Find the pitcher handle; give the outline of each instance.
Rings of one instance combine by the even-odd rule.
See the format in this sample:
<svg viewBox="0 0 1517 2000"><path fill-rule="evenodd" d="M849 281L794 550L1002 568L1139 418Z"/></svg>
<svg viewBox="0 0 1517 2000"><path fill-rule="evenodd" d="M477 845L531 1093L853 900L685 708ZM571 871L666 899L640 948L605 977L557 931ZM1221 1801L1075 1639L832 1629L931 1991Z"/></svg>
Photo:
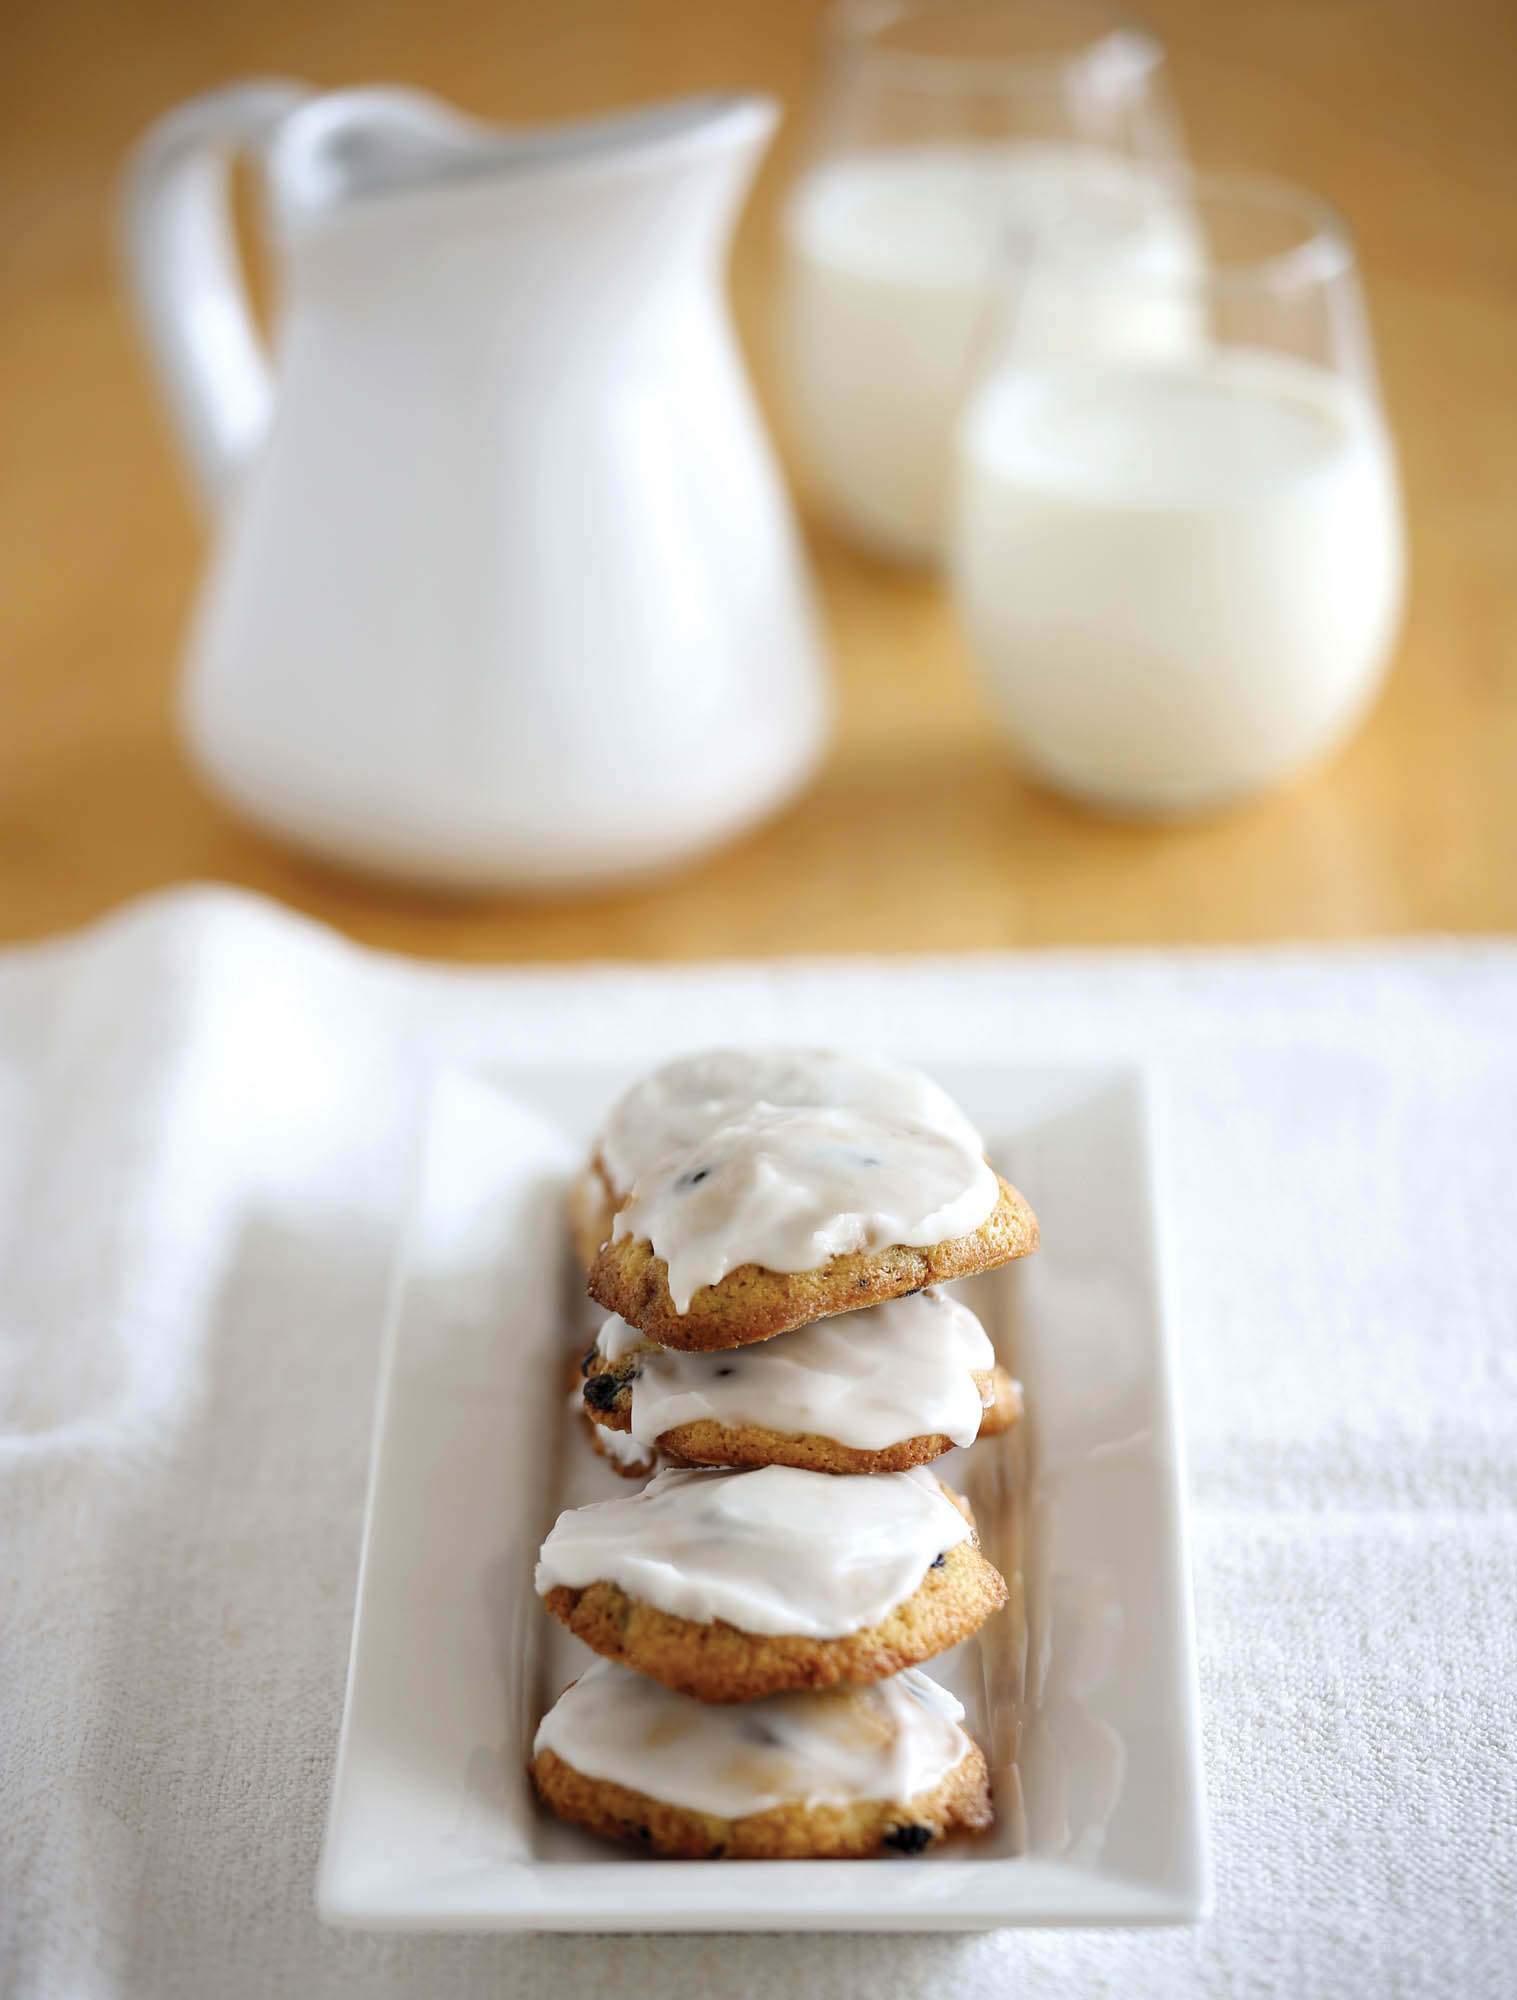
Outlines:
<svg viewBox="0 0 1517 2000"><path fill-rule="evenodd" d="M274 128L312 93L306 86L278 79L256 79L211 91L170 111L139 140L128 162L124 191L124 248L130 288L141 328L175 432L209 513L216 514L267 430L275 387L249 307L230 212L230 170L239 152L257 157Z"/></svg>

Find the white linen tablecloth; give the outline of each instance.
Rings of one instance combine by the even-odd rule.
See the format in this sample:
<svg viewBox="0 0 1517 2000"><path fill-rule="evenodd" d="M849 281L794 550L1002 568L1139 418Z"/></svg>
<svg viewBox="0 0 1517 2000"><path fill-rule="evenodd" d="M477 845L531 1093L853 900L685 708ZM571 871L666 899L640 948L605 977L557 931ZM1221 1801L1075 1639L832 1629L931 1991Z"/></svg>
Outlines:
<svg viewBox="0 0 1517 2000"><path fill-rule="evenodd" d="M413 965L364 953L302 920L230 891L182 890L133 907L84 934L0 957L0 1988L20 1996L505 1995L949 1995L1498 1995L1517 1987L1517 948L1494 941L1272 952L1096 954L482 973ZM365 1938L322 1930L311 1897L342 1701L383 1292L428 1077L444 1061L651 1060L692 1043L778 1037L868 1043L942 1061L993 1047L1016 1061L1140 1057L1157 1080L1184 1372L1217 1915L1198 1931L866 1938Z"/></svg>

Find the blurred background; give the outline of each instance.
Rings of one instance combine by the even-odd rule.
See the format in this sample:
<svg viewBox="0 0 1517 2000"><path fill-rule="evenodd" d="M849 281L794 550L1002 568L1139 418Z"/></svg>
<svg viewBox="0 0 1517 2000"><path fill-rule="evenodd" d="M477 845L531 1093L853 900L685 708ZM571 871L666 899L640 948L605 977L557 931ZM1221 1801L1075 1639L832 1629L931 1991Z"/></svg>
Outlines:
<svg viewBox="0 0 1517 2000"><path fill-rule="evenodd" d="M811 0L569 0L551 7L452 0L413 4L122 4L62 0L10 13L0 126L4 291L0 336L0 935L27 939L87 920L127 897L182 879L219 879L268 893L365 941L427 955L506 960L1337 937L1517 926L1517 8L1496 0L1157 1L1145 11L1167 45L1193 157L1287 175L1337 204L1357 237L1388 412L1401 457L1412 560L1407 619L1386 694L1331 768L1263 801L1181 826L1116 824L1067 803L1020 776L970 668L966 642L941 585L862 554L803 509L838 686L837 736L818 781L777 820L713 858L644 890L564 899L442 898L357 881L290 854L230 818L187 770L173 727L173 688L207 541L149 384L120 285L113 233L117 177L130 142L177 100L241 74L279 73L326 86L393 80L417 85L491 121L550 122L692 91L753 88L779 97L787 115L740 230L732 280L739 323L763 396L771 404L776 215L816 84L820 7Z"/></svg>

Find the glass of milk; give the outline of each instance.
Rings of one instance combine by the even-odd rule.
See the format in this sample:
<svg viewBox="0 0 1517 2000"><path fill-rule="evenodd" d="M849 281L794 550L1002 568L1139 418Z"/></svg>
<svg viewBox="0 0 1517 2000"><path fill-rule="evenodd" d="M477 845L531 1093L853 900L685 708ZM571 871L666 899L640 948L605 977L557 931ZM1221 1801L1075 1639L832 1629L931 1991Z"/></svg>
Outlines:
<svg viewBox="0 0 1517 2000"><path fill-rule="evenodd" d="M1178 160L1180 148L1158 40L1130 17L1094 0L943 0L926 5L857 0L829 14L823 72L806 161L782 211L784 259L779 348L791 433L813 491L835 520L878 553L912 563L934 563L944 551L954 420L965 393L976 332L984 321L998 244L1009 225L1054 207L1094 253L1143 261L1171 255L1172 214L1137 167Z"/></svg>
<svg viewBox="0 0 1517 2000"><path fill-rule="evenodd" d="M1381 407L1352 244L1340 220L1313 196L1254 176L1169 176L1162 186L1191 231L1191 264L1120 269L1052 215L1009 236L980 371L957 423L951 542L952 582L981 670L1026 767L1058 789L1109 811L1164 815L1209 810L1282 781L1324 759L1357 725L1382 682L1396 638L1403 600L1403 529L1393 450ZM1076 324L1099 335L1078 346L1068 336Z"/></svg>

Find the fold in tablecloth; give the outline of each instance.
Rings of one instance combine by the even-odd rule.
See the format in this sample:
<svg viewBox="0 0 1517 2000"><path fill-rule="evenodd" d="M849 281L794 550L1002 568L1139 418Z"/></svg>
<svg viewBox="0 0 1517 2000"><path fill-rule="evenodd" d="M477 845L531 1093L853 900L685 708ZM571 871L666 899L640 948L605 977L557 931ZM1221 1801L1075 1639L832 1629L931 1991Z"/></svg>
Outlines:
<svg viewBox="0 0 1517 2000"><path fill-rule="evenodd" d="M479 974L382 960L249 897L185 890L135 907L78 937L0 956L0 1990L41 1996L468 1995L894 1995L1511 1994L1517 1973L1517 949L1494 942L1220 954L1104 954ZM1016 1061L1139 1057L1156 1077L1183 1358L1217 1914L1200 1932L868 1939L365 1939L321 1930L311 1892L343 1690L382 1294L429 1074L446 1061L653 1060L684 1044L759 1038L845 1039L943 1061L997 1049Z"/></svg>

